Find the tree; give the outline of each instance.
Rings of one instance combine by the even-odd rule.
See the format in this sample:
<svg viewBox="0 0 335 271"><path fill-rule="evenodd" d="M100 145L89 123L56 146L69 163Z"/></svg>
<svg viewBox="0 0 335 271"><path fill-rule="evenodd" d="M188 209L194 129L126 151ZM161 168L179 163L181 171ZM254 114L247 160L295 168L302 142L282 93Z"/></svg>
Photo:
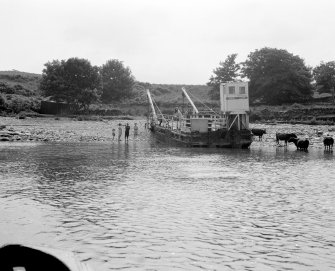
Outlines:
<svg viewBox="0 0 335 271"><path fill-rule="evenodd" d="M88 110L90 104L93 104L99 102L102 94L101 90L97 89L98 88L93 89L85 88L77 95L75 102L79 107L85 110Z"/></svg>
<svg viewBox="0 0 335 271"><path fill-rule="evenodd" d="M45 96L50 96L58 102L62 101L76 106L81 109L86 109L92 103L97 101L101 95L98 90L100 83L99 69L95 66L92 66L87 59L71 58L66 61L54 60L45 64L45 68L43 71L41 84L40 86L43 91Z"/></svg>
<svg viewBox="0 0 335 271"><path fill-rule="evenodd" d="M220 89L220 83L228 82L237 80L238 75L239 77L240 64L237 64L236 61L237 54L230 54L232 55L228 55L224 62L220 62L219 67L213 70L214 75L211 75L211 76L207 85L212 87L210 91L210 95L212 99L219 99Z"/></svg>
<svg viewBox="0 0 335 271"><path fill-rule="evenodd" d="M114 60L109 60L101 67L102 85L103 94L102 95L102 102L109 103L113 101L118 101L124 98L130 97L132 94L132 90L135 80L133 76L129 67L124 67L123 63L119 60L113 59Z"/></svg>
<svg viewBox="0 0 335 271"><path fill-rule="evenodd" d="M322 62L321 62L319 66L317 66L313 69L313 73L319 93L332 93L333 99L333 104L334 102L335 81L335 61L331 61L326 63Z"/></svg>
<svg viewBox="0 0 335 271"><path fill-rule="evenodd" d="M259 101L270 104L279 104L297 102L301 102L310 99L312 94L312 87L311 83L312 79L311 69L304 64L304 60L297 56L290 53L285 50L273 48L263 48L250 53L247 60L243 63L242 72L243 76L249 78L249 92L251 101Z"/></svg>

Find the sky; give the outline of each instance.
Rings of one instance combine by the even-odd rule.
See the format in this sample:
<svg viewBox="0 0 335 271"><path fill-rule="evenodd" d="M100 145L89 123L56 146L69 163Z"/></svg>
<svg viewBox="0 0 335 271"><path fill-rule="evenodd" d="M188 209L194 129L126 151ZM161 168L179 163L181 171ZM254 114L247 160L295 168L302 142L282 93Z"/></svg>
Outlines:
<svg viewBox="0 0 335 271"><path fill-rule="evenodd" d="M117 59L123 62L125 66L130 68L137 81L166 84L206 84L215 68L231 54L236 53L238 62L245 61L251 52L266 47L283 49L304 59L306 65L314 67L322 62L335 61L335 0L175 0L0 0L0 71L9 70L16 70L41 74L45 63L56 59L60 60L75 57L88 59L92 65L100 66L110 59Z"/></svg>

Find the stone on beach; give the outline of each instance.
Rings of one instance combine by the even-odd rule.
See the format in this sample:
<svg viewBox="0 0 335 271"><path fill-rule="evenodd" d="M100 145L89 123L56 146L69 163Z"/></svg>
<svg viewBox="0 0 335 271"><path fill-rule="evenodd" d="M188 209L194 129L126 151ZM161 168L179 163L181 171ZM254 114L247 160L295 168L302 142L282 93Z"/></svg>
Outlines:
<svg viewBox="0 0 335 271"><path fill-rule="evenodd" d="M104 142L113 141L112 136L112 129L116 127L117 123L121 120L113 121L84 121L78 122L70 118L61 118L57 120L53 118L32 118L20 119L8 117L0 117L0 122L7 128L3 130L0 130L0 137L7 141L29 141L52 142Z"/></svg>

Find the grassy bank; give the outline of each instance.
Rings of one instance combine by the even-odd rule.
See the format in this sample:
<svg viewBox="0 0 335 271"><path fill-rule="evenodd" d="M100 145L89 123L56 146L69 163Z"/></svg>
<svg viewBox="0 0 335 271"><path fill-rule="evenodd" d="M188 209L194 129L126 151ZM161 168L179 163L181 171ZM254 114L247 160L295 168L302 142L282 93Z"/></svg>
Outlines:
<svg viewBox="0 0 335 271"><path fill-rule="evenodd" d="M38 112L40 108L40 104L42 97L39 89L39 85L41 77L41 75L29 73L20 72L13 70L15 71L0 71L0 113L3 115L19 114L21 112L30 111L34 112Z"/></svg>

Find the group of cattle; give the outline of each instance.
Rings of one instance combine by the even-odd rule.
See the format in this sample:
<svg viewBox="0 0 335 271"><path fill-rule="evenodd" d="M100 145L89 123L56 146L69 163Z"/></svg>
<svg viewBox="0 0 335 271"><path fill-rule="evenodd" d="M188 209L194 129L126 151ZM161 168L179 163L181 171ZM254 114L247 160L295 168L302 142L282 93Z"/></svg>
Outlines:
<svg viewBox="0 0 335 271"><path fill-rule="evenodd" d="M285 145L286 147L288 142L293 142L299 151L300 150L307 150L309 145L309 140L307 139L299 139L296 134L292 133L276 133L276 143L279 144L280 140L285 141ZM324 137L323 142L324 146L326 150L330 150L333 148L334 140L332 137L328 135ZM263 134L267 134L265 129L259 129L255 128L251 130L251 131L254 136L258 136L260 141L261 139L262 141Z"/></svg>

